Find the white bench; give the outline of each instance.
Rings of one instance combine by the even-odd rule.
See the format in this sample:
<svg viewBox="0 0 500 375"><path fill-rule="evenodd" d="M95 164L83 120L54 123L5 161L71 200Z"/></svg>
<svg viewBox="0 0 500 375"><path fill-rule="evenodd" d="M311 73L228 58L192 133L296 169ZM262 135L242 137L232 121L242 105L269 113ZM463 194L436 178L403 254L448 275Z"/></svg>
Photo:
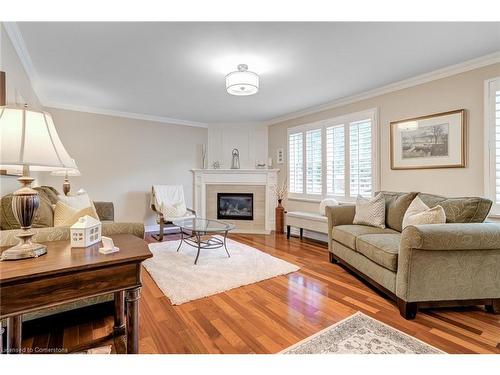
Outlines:
<svg viewBox="0 0 500 375"><path fill-rule="evenodd" d="M299 228L300 238L302 239L304 229L312 231L321 233L328 234L328 221L327 217L316 213L297 211L286 212L285 222L287 227L287 239L291 238L290 237L290 233L291 227Z"/></svg>

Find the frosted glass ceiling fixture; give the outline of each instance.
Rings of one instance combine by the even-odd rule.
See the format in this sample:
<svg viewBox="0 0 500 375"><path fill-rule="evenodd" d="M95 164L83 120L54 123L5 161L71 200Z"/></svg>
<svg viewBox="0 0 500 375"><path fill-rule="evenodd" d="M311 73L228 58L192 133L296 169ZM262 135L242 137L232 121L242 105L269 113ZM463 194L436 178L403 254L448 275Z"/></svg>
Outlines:
<svg viewBox="0 0 500 375"><path fill-rule="evenodd" d="M248 71L248 66L245 64L239 64L237 68L239 69L230 73L226 76L226 89L229 94L239 96L245 96L252 95L257 93L259 89L259 76L255 73L251 71Z"/></svg>

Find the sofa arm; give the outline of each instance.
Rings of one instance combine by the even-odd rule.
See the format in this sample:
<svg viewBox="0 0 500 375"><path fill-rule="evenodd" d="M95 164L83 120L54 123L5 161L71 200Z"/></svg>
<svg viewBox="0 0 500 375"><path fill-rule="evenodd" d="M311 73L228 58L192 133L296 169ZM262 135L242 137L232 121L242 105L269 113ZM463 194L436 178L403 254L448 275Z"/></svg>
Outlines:
<svg viewBox="0 0 500 375"><path fill-rule="evenodd" d="M335 206L326 206L326 214L328 221L330 227L341 225L348 225L353 224L355 213L355 204L343 204Z"/></svg>
<svg viewBox="0 0 500 375"><path fill-rule="evenodd" d="M500 225L492 223L469 223L465 224L420 225L407 227L403 230L398 257L398 264L396 280L396 295L403 300L409 302L414 302L474 300L500 298Z"/></svg>
<svg viewBox="0 0 500 375"><path fill-rule="evenodd" d="M407 227L402 233L402 241L405 241L412 249L431 250L477 250L500 249L500 224L494 223L458 223L456 224L432 224L412 226Z"/></svg>
<svg viewBox="0 0 500 375"><path fill-rule="evenodd" d="M141 223L125 222L106 222L102 224L102 234L105 236L109 236L117 234L131 234L142 239L144 238L145 230L145 226Z"/></svg>
<svg viewBox="0 0 500 375"><path fill-rule="evenodd" d="M100 220L103 221L114 221L114 206L112 202L93 202L97 213Z"/></svg>
<svg viewBox="0 0 500 375"><path fill-rule="evenodd" d="M328 221L328 247L331 252L332 236L332 230L333 226L344 225L348 225L353 224L355 213L355 205L351 204L343 204L335 206L327 206L325 211Z"/></svg>

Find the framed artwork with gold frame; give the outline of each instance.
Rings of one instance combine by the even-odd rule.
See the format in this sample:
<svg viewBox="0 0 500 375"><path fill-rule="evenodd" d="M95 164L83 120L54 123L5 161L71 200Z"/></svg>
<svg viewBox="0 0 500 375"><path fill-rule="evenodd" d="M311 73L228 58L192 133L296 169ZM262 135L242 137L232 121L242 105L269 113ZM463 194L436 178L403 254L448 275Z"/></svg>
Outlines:
<svg viewBox="0 0 500 375"><path fill-rule="evenodd" d="M456 110L397 121L390 123L390 137L391 169L396 170L421 169L448 168L464 168L466 164L466 113L464 109Z"/></svg>

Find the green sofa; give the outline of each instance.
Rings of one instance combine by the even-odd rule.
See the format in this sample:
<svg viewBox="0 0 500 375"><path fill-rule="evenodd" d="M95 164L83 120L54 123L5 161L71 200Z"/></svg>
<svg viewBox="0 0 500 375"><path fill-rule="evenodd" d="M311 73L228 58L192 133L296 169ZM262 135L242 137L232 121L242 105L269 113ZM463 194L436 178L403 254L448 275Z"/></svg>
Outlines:
<svg viewBox="0 0 500 375"><path fill-rule="evenodd" d="M42 207L36 215L35 222L31 231L35 233L33 240L40 243L51 241L70 240L70 227L53 227L53 216L52 205L55 199L57 199L58 192L52 187L44 186L40 188L36 188L39 193ZM93 202L97 213L102 223L102 235L107 236L118 234L131 234L144 239L144 226L142 223L124 222L114 222L114 206L112 202ZM11 194L8 194L0 200L0 246L12 246L18 243L19 239L15 236L21 232L21 230L11 228L19 228L19 224L13 215L11 205ZM27 321L83 307L113 300L113 294L111 294L94 297L29 313L23 315L23 321Z"/></svg>
<svg viewBox="0 0 500 375"><path fill-rule="evenodd" d="M485 305L487 310L496 313L500 313L500 224L484 222L493 203L488 199L472 197L462 198L448 198L429 194L413 193L383 192L386 203L386 229L353 224L355 213L355 205L344 205L327 207L328 227L328 242L330 262L339 263L352 271L396 301L402 316L407 319L414 319L419 308L465 305ZM438 204L444 208L447 218L446 224L438 224L409 226L402 231L402 222L404 214L410 203L418 195L430 208Z"/></svg>

